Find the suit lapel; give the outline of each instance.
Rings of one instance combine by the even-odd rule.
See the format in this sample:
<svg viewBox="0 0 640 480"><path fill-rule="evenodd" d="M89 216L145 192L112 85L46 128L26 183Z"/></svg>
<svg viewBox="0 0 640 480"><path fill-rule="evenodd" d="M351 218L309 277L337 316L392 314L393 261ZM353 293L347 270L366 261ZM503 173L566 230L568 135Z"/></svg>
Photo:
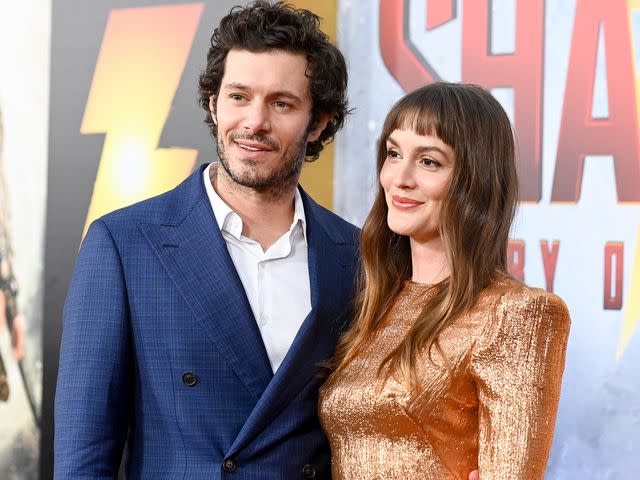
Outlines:
<svg viewBox="0 0 640 480"><path fill-rule="evenodd" d="M308 255L312 309L302 324L285 358L240 432L228 453L232 455L265 428L276 416L282 412L293 399L320 371L320 365L332 355L340 331L338 318L342 312L332 299L340 298L339 292L346 288L342 265L354 262L349 256L350 250L327 235L314 213L314 208L307 196L303 195L307 223Z"/></svg>
<svg viewBox="0 0 640 480"><path fill-rule="evenodd" d="M273 375L262 339L240 279L230 257L202 184L202 174L200 169L196 174L198 183L190 188L200 188L195 204L181 222L170 221L160 225L142 224L141 229L163 265L209 338L256 399L260 398Z"/></svg>

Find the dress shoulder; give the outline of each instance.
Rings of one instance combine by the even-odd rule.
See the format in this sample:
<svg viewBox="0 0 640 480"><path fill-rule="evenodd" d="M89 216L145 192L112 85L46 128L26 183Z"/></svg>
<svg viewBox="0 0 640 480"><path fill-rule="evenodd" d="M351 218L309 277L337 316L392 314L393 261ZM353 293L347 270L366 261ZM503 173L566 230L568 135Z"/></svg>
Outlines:
<svg viewBox="0 0 640 480"><path fill-rule="evenodd" d="M476 352L495 346L496 342L504 343L512 340L521 339L525 336L554 336L567 337L570 326L570 318L567 306L560 296L543 289L529 286L509 276L492 284L483 291L474 310L485 313L487 321L483 333L476 346Z"/></svg>

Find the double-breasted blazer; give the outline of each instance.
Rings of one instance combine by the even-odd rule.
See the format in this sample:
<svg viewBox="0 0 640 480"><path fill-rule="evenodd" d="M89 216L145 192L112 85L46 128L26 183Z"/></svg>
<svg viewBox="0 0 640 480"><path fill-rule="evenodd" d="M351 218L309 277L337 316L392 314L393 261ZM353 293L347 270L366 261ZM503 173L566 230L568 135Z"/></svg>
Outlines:
<svg viewBox="0 0 640 480"><path fill-rule="evenodd" d="M306 219L312 309L302 324L280 368L273 374L261 336L239 277L229 255L206 194L202 176L203 166L176 188L164 194L103 216L91 225L81 247L65 305L55 411L55 478L115 478L126 442L126 478L177 479L285 479L330 477L328 444L317 419L317 394L321 380L318 366L332 355L338 337L348 320L357 261L357 229L302 193Z"/></svg>

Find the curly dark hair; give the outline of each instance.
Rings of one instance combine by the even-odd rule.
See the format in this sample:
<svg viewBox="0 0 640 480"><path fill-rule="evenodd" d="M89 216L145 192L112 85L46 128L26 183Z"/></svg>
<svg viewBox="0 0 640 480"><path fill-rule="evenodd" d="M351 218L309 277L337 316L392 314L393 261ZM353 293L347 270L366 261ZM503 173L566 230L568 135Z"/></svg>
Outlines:
<svg viewBox="0 0 640 480"><path fill-rule="evenodd" d="M312 127L323 114L329 114L331 118L317 140L307 144L306 155L309 161L317 159L325 144L330 143L337 132L342 128L345 117L349 112L346 99L347 77L347 69L343 55L330 41L327 35L319 29L320 19L316 14L304 9L298 9L281 1L271 5L267 0L257 0L244 7L236 6L223 18L211 37L211 47L208 52L206 69L199 77L199 100L206 113L205 122L209 125L212 135L217 138L217 127L213 122L209 108L209 97L218 94L224 72L226 56L231 49L239 49L255 52L279 50L306 55L308 65L306 74L310 80L310 89L312 101Z"/></svg>

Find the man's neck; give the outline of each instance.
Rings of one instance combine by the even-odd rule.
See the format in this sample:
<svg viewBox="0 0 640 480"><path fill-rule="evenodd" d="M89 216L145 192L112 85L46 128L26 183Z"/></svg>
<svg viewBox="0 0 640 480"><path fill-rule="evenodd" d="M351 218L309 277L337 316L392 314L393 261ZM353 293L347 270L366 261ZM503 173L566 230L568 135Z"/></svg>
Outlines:
<svg viewBox="0 0 640 480"><path fill-rule="evenodd" d="M250 188L239 185L226 175L223 167L210 169L210 180L219 197L239 215L243 223L242 235L258 242L265 251L283 235L290 227L293 221L295 207L294 209L295 188L297 188L297 181L292 187L276 197L271 194L263 194Z"/></svg>

